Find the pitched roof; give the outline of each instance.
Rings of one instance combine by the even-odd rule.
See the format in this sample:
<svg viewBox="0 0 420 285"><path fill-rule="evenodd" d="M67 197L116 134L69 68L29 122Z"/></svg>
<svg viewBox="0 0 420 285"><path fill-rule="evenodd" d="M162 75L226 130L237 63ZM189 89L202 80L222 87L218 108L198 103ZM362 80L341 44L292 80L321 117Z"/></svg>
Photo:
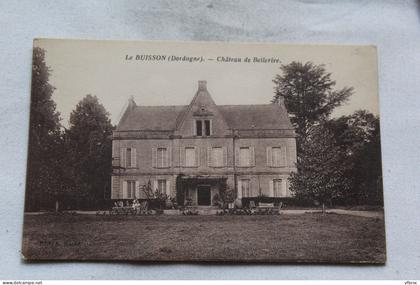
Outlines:
<svg viewBox="0 0 420 285"><path fill-rule="evenodd" d="M286 111L279 105L275 104L265 104L263 105L219 105L218 108L223 115L227 123L231 129L243 130L254 129L293 129L289 118Z"/></svg>
<svg viewBox="0 0 420 285"><path fill-rule="evenodd" d="M230 128L239 130L264 129L293 129L286 111L281 106L272 104L266 104L262 105L219 105L218 108ZM188 106L134 106L126 111L124 115L121 119L117 127L117 131L150 130L156 131L171 130L175 130L177 121L182 117L183 112L187 110Z"/></svg>
<svg viewBox="0 0 420 285"><path fill-rule="evenodd" d="M168 130L174 130L175 128L177 119L179 116L187 106L134 106L131 108L127 109L124 115L121 119L117 127L117 131L147 130L159 131Z"/></svg>

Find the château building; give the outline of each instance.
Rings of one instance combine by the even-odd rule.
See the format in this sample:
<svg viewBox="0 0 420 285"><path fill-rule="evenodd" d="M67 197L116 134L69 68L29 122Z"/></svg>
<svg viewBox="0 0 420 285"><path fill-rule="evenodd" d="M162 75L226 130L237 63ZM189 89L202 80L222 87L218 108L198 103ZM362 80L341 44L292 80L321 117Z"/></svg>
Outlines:
<svg viewBox="0 0 420 285"><path fill-rule="evenodd" d="M295 133L284 104L242 105L216 105L207 90L206 81L199 81L197 91L190 104L185 106L138 106L131 98L113 134L112 152L113 166L111 199L124 199L145 198L142 187L151 181L152 188L175 198L178 191L183 191L184 199L190 198L194 205L205 206L212 205L214 196L226 185L235 191L238 198L262 196L277 197L290 197L288 178L292 171L296 171L296 148Z"/></svg>

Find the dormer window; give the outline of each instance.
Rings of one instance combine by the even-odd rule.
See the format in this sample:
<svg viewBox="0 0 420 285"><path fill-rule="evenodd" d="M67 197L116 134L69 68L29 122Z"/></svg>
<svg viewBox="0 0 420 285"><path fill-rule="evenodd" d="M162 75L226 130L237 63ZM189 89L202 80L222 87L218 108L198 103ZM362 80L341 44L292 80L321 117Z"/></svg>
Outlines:
<svg viewBox="0 0 420 285"><path fill-rule="evenodd" d="M195 135L198 136L211 136L212 132L212 127L211 120L195 120Z"/></svg>

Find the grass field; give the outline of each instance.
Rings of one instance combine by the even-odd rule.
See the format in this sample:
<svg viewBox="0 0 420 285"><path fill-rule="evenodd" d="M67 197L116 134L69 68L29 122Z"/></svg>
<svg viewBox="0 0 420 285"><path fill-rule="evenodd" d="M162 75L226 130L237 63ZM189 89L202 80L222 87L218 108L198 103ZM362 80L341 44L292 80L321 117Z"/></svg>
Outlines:
<svg viewBox="0 0 420 285"><path fill-rule="evenodd" d="M23 255L28 259L95 260L107 260L204 261L293 262L309 262L348 263L352 262L385 263L385 244L384 221L380 219L330 214L323 216L319 214L304 214L302 215L256 216L111 216L77 215L72 216L40 215L25 215L23 241Z"/></svg>

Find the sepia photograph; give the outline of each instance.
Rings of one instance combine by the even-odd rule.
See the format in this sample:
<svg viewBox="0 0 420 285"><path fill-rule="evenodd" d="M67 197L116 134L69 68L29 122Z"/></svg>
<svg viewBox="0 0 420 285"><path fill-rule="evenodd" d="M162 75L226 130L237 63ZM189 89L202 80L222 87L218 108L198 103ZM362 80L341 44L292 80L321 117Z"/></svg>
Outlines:
<svg viewBox="0 0 420 285"><path fill-rule="evenodd" d="M379 112L377 50L375 46L194 42L69 40L62 39L34 39L33 52L28 155L22 250L24 260L99 260L180 262L386 264L386 253Z"/></svg>

